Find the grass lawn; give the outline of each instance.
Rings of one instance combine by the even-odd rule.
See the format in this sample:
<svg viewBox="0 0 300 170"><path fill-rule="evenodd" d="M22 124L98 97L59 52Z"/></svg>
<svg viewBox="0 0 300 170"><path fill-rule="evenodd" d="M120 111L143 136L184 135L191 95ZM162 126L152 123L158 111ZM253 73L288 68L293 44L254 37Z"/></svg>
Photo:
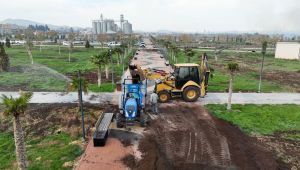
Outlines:
<svg viewBox="0 0 300 170"><path fill-rule="evenodd" d="M249 134L260 134L264 135L273 134L274 132L295 131L300 132L300 105L256 105L249 104L245 105L232 105L232 111L227 111L225 105L206 105L206 107L211 113L217 117L225 120L232 123L232 124L237 125L244 131ZM298 139L300 134L298 134L291 136Z"/></svg>
<svg viewBox="0 0 300 170"><path fill-rule="evenodd" d="M40 52L39 47L34 47L32 51L34 63L39 66L31 65L29 57L26 50L23 46L14 46L11 48L6 48L6 52L10 58L11 72L4 73L0 73L0 90L12 89L15 90L18 88L25 90L40 91L65 91L66 87L66 79L62 76L73 74L80 69L83 73L96 72L96 68L94 64L90 62L90 57L93 55L98 54L101 49L74 48L71 54L71 62L68 61L69 55L69 51L68 47L61 46L61 54L59 54L57 46L44 46ZM117 65L117 57L118 56L114 55L114 69L116 79L120 78L122 74L122 65ZM95 89L95 92L106 90L109 91L114 91L106 87L100 88L102 89L91 88L92 92ZM131 51L126 57L124 63L128 63L134 52L135 51ZM109 67L111 71L111 64ZM127 65L125 64L125 70ZM94 84L90 85L94 87Z"/></svg>
<svg viewBox="0 0 300 170"><path fill-rule="evenodd" d="M50 135L46 137L34 139L27 139L26 143L27 157L29 164L28 170L36 170L41 169L46 170L57 169L72 169L69 167L63 167L64 162L74 161L77 157L81 155L82 149L78 145L70 143L73 141L79 139L75 139L66 134L62 133L55 135ZM0 169L17 169L16 164L14 164L15 160L15 150L13 138L13 134L4 133L0 133Z"/></svg>
<svg viewBox="0 0 300 170"><path fill-rule="evenodd" d="M235 61L239 63L241 70L237 74L234 81L234 92L258 92L259 76L259 72L261 65L262 55L258 52L254 53L250 52L241 52L241 53L230 51L225 51L218 55L218 59L216 62L214 52L212 51L204 51L200 49L201 50L195 50L195 55L191 58L191 62L200 64L201 56L204 52L208 54L209 64L214 70L214 77L209 80L209 85L208 90L211 92L224 92L228 87L229 75L225 67L227 63L231 61ZM292 60L274 59L274 53L268 52L265 58L264 68L264 72L277 71L289 72L294 73L300 71L300 61ZM262 86L262 92L293 92L297 90L289 85L283 85L277 82L263 79ZM177 55L178 63L182 63L187 62L187 57L184 61L184 52L181 50ZM171 65L174 62L170 60Z"/></svg>
<svg viewBox="0 0 300 170"><path fill-rule="evenodd" d="M103 83L102 85L101 83L100 89L97 84L93 84L89 85L89 90L93 92L114 92L114 90L116 87L116 85L111 83Z"/></svg>

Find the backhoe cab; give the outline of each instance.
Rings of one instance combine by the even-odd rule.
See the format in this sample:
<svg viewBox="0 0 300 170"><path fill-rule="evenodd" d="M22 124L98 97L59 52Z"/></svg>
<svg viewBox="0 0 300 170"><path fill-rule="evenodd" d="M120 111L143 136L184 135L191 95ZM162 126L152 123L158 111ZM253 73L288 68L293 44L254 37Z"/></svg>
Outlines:
<svg viewBox="0 0 300 170"><path fill-rule="evenodd" d="M200 96L203 97L207 94L206 93L208 82L209 73L210 73L208 66L207 59L207 55L202 55L202 61L200 65L191 63L177 64L174 65L174 73L172 73L164 79L157 81L155 87L154 91L159 95L159 101L163 103L167 102L173 98L178 97L182 98L188 102L193 102L197 100Z"/></svg>

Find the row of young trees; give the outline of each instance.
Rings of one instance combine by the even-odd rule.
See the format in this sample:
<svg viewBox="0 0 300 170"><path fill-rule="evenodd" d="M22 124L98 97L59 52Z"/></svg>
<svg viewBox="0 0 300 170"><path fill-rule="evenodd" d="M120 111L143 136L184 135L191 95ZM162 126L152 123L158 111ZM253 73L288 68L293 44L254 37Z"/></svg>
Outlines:
<svg viewBox="0 0 300 170"><path fill-rule="evenodd" d="M178 54L180 51L180 47L179 49L176 45L176 44L170 42L172 41L165 40L160 40L160 43L165 49L166 47L168 58L174 62L172 63L178 63ZM192 62L191 61L191 58L195 55L195 51L191 48L187 47L185 47L183 51L184 53L184 62L186 62L186 58L188 63Z"/></svg>
<svg viewBox="0 0 300 170"><path fill-rule="evenodd" d="M102 82L101 77L102 77L101 73L105 67L106 77L107 80L108 78L108 67L110 63L112 67L112 71L111 72L113 77L114 72L113 68L114 62L113 54L116 54L117 64L118 65L122 64L122 71L124 74L125 64L125 59L127 52L127 47L129 47L125 44L123 44L119 47L116 47L112 49L102 49L99 54L95 55L93 55L90 59L91 62L96 65L97 69L98 81L97 79L98 85L98 87L100 87ZM114 83L113 81L112 83Z"/></svg>

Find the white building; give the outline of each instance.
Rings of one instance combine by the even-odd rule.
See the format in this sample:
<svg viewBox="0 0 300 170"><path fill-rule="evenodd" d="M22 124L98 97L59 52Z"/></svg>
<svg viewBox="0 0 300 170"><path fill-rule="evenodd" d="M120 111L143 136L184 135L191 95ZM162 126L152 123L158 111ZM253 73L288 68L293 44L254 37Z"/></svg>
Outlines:
<svg viewBox="0 0 300 170"><path fill-rule="evenodd" d="M288 59L296 59L300 60L300 43L296 42L278 42L276 45L276 47L275 58Z"/></svg>
<svg viewBox="0 0 300 170"><path fill-rule="evenodd" d="M132 32L132 24L128 23L130 22L126 22L124 23L123 24L123 32L126 34L131 34Z"/></svg>
<svg viewBox="0 0 300 170"><path fill-rule="evenodd" d="M94 35L101 34L114 34L120 31L124 32L126 34L131 34L132 32L132 24L129 23L128 20L124 20L124 15L120 15L120 20L106 19L104 19L102 13L99 20L93 20L92 23L92 31ZM115 22L119 23L120 27L115 23Z"/></svg>

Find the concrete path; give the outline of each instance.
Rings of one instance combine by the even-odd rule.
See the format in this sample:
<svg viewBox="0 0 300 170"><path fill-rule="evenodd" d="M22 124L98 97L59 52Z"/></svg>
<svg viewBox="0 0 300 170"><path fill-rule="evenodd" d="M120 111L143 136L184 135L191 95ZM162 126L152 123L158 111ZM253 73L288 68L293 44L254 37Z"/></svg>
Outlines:
<svg viewBox="0 0 300 170"><path fill-rule="evenodd" d="M233 93L232 104L300 104L300 93ZM34 92L33 98L31 99L31 103L77 103L78 99L77 93L73 92L72 93L52 92ZM105 103L118 104L118 100L119 98L120 92L115 92L113 93L90 93L87 95L83 95L84 102L92 103L94 104L101 103ZM203 98L198 98L198 102L203 105L208 104L222 104L227 103L228 95L227 93L209 93ZM10 96L16 97L19 96L19 92L0 92L0 95L4 94Z"/></svg>
<svg viewBox="0 0 300 170"><path fill-rule="evenodd" d="M233 93L232 100L232 104L300 104L300 93ZM205 105L206 104L223 104L227 103L228 97L228 93L208 93L206 97L204 98L199 98L198 100L201 104Z"/></svg>

